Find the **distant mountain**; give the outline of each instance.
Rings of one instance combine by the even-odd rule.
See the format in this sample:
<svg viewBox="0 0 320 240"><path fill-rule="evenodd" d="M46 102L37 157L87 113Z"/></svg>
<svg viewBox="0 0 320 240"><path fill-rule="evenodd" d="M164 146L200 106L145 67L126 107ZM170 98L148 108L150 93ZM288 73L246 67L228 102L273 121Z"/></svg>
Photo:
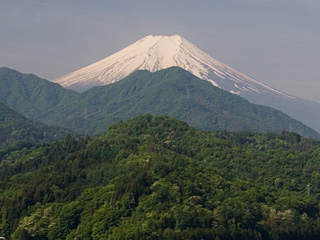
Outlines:
<svg viewBox="0 0 320 240"><path fill-rule="evenodd" d="M146 71L137 71L121 81L110 85L93 88L81 94L76 95L42 114L42 120L51 125L59 125L80 132L90 134L96 134L104 132L111 123L147 113L156 114L166 114L180 119L199 129L210 130L250 131L267 132L295 131L305 136L320 138L317 133L299 122L276 110L266 107L255 105L240 97L220 89L207 82L203 81L181 68L174 67L153 73Z"/></svg>
<svg viewBox="0 0 320 240"><path fill-rule="evenodd" d="M269 106L277 109L313 128L320 133L320 104L292 96L268 86L230 67L218 60L210 56L185 39L177 35L169 36L151 36L151 35L137 41L129 46L114 54L106 58L74 72L53 80L64 87L82 92L94 86L107 85L119 81L133 72L137 70L147 70L153 72L173 66L178 66L190 72L201 79L209 81L212 84L225 90L243 97L253 103Z"/></svg>
<svg viewBox="0 0 320 240"><path fill-rule="evenodd" d="M136 42L116 53L106 58L74 72L61 77L53 81L64 87L80 91L86 90L94 86L107 85L119 81L133 72L137 70L146 70L153 72L175 66L182 68L190 72L199 78L207 80L213 84L213 85L237 94L241 92L272 92L283 95L286 97L292 97L267 86L234 69L215 59L210 56L179 35L167 36L154 36L150 35Z"/></svg>
<svg viewBox="0 0 320 240"><path fill-rule="evenodd" d="M38 122L34 122L25 118L21 115L12 110L0 101L0 148L12 144L23 141L36 143L43 142L50 142L61 139L65 137L72 132L68 130L57 127L50 127Z"/></svg>

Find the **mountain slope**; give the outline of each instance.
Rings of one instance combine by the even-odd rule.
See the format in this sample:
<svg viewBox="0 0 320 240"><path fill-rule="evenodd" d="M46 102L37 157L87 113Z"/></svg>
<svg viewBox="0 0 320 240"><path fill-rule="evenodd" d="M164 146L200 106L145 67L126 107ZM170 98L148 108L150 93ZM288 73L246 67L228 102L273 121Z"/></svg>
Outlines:
<svg viewBox="0 0 320 240"><path fill-rule="evenodd" d="M306 125L311 127L319 133L320 133L320 104L318 103L296 97L291 99L282 97L283 96L268 93L262 94L256 94L251 92L240 94L240 96L243 97L253 103L261 105L269 106L273 108L277 109L302 122Z"/></svg>
<svg viewBox="0 0 320 240"><path fill-rule="evenodd" d="M165 116L144 115L130 120L112 125L107 134L91 138L68 138L63 141L25 151L19 151L0 161L0 235L12 240L29 239L163 239L171 240L186 239L271 240L284 239L315 240L320 238L320 227L319 198L320 194L319 173L320 142L303 138L293 133L271 134L208 132L199 131L178 120Z"/></svg>
<svg viewBox="0 0 320 240"><path fill-rule="evenodd" d="M136 42L116 53L106 58L74 72L53 80L64 87L76 90L81 92L95 86L110 84L120 80L137 70L147 70L153 72L173 66L178 66L190 72L201 79L206 80L223 89L241 96L253 103L269 106L277 109L283 112L313 128L320 133L320 104L295 97L270 87L230 67L205 53L201 50L185 39L177 35L171 36L148 36Z"/></svg>
<svg viewBox="0 0 320 240"><path fill-rule="evenodd" d="M196 128L208 130L252 131L265 132L270 131L275 132L288 131L292 130L309 137L319 138L319 134L295 120L277 110L262 106L255 105L240 97L220 89L205 81L203 81L181 68L173 67L168 69L163 70L153 73L146 71L137 71L121 81L110 85L102 86L93 88L81 94L78 99L71 105L58 108L55 111L63 113L64 118L54 118L54 113L47 121L57 122L63 126L71 126L77 131L84 126L88 129L89 133L96 133L103 132L106 126L115 121L126 119L139 115L147 113L156 114L166 114L185 121Z"/></svg>
<svg viewBox="0 0 320 240"><path fill-rule="evenodd" d="M50 142L64 138L68 134L73 132L57 127L50 127L38 122L33 122L27 119L21 115L12 110L0 101L0 148L12 144L22 141L29 142L37 143L42 142Z"/></svg>
<svg viewBox="0 0 320 240"><path fill-rule="evenodd" d="M58 105L62 102L66 102L79 94L74 91L64 89L59 85L40 78L32 74L23 74L17 71L4 67L0 67L0 101L2 101L8 106L19 113L31 119L36 120L41 119L41 115L49 109L51 109Z"/></svg>

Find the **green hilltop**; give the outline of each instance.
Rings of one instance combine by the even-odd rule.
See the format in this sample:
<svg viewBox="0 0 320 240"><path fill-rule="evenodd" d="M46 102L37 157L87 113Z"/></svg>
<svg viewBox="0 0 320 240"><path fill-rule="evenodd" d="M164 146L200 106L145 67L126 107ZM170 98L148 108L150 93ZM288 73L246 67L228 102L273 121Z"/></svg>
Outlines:
<svg viewBox="0 0 320 240"><path fill-rule="evenodd" d="M64 89L59 85L38 77L32 74L23 74L17 71L3 67L0 70L0 100L12 109L28 118L32 119L36 118L36 120L41 119L42 114L55 107L61 103L70 99L78 95L76 92Z"/></svg>

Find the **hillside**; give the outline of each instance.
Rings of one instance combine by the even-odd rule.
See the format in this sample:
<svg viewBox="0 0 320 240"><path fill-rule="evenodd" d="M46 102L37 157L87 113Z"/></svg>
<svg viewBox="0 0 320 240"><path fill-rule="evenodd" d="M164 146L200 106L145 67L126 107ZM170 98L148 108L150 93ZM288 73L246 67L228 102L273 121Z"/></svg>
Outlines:
<svg viewBox="0 0 320 240"><path fill-rule="evenodd" d="M0 234L10 239L184 239L258 239L285 239L314 240L320 237L319 205L320 189L319 173L320 142L303 138L294 133L266 134L220 132L203 132L190 127L186 123L164 116L156 116L146 115L112 125L107 134L90 138L74 139L69 137L63 141L22 152L14 153L18 158L12 161L12 156L2 157L0 164Z"/></svg>
<svg viewBox="0 0 320 240"><path fill-rule="evenodd" d="M12 110L0 101L0 148L17 143L22 142L33 142L31 143L50 142L65 138L67 134L73 133L69 130L64 129L60 127L50 127L38 122L34 122L25 118L21 115Z"/></svg>
<svg viewBox="0 0 320 240"><path fill-rule="evenodd" d="M121 81L110 85L92 88L82 94L62 88L58 85L39 78L33 75L26 75L7 69L0 70L0 82L2 91L0 95L1 100L16 111L29 117L52 125L61 126L83 134L97 134L105 132L108 126L116 121L128 119L145 113L158 114L166 114L184 121L194 127L205 130L253 131L262 132L270 132L293 131L307 137L320 138L319 134L299 122L276 110L267 107L251 104L246 100L234 94L229 93L214 86L208 82L201 80L183 69L175 67L152 73L145 71L137 71Z"/></svg>
<svg viewBox="0 0 320 240"><path fill-rule="evenodd" d="M3 67L0 70L0 100L12 109L28 118L38 120L42 120L42 114L58 105L62 102L66 102L79 94L76 92L64 89L59 85L40 78L32 74L23 74L17 71Z"/></svg>
<svg viewBox="0 0 320 240"><path fill-rule="evenodd" d="M77 100L62 106L54 110L53 114L50 113L46 121L56 122L65 127L71 126L74 131L82 131L84 125L90 135L104 132L107 126L115 121L128 119L138 115L149 113L152 114L166 114L185 121L192 126L199 129L208 130L248 131L267 132L295 131L307 137L319 138L319 134L297 121L277 110L267 107L255 105L250 103L246 100L234 94L229 93L214 86L206 81L201 80L183 69L175 67L152 73L145 71L137 71L126 78L120 81L110 85L97 87L91 89L81 94Z"/></svg>

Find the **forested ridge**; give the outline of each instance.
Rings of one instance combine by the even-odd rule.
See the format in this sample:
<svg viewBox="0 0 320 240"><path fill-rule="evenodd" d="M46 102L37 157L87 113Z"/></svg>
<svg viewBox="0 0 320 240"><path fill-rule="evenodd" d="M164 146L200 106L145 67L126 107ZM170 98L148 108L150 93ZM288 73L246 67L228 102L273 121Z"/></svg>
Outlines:
<svg viewBox="0 0 320 240"><path fill-rule="evenodd" d="M94 135L104 133L109 125L120 120L126 120L143 114L166 115L179 119L198 129L209 131L214 130L269 132L293 131L305 136L320 139L320 134L300 122L277 110L265 106L255 105L236 95L214 86L209 82L201 80L190 73L178 67L172 67L152 73L147 71L136 71L120 81L106 86L94 87L81 94L71 90L64 89L59 85L37 77L31 74L23 74L7 68L0 68L0 101L19 113L30 119L43 122L51 126L58 126L66 128L83 135Z"/></svg>
<svg viewBox="0 0 320 240"><path fill-rule="evenodd" d="M312 139L304 138L295 133L283 132L281 134L240 132L234 133L223 131L206 132L194 129L183 122L166 116L143 115L125 122L121 121L110 126L106 134L93 137L74 138L69 136L63 141L40 145L29 145L20 149L12 148L0 154L0 234L9 239L198 239L320 239L320 143Z"/></svg>

